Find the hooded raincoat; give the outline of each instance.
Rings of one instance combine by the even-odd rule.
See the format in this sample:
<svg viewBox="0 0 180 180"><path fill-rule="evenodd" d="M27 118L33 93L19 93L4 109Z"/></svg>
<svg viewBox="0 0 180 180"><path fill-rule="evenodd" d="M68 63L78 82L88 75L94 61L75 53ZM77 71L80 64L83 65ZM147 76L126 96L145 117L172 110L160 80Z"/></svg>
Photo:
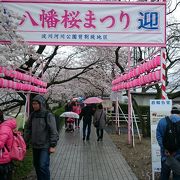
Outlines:
<svg viewBox="0 0 180 180"><path fill-rule="evenodd" d="M46 104L45 100L42 96L38 95L33 98L33 101L35 101L39 102L40 106L40 110L39 111L35 111L31 113L28 123L27 128L29 130L29 134L31 137L32 147L36 149L40 149L44 148L55 147L59 138L58 132L57 131L55 118L52 113L48 112L46 109Z"/></svg>

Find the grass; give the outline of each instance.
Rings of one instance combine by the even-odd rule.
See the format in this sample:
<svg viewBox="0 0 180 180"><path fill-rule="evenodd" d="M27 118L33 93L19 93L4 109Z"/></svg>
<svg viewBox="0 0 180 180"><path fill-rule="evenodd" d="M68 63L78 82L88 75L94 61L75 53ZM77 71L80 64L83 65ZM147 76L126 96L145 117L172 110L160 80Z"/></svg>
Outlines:
<svg viewBox="0 0 180 180"><path fill-rule="evenodd" d="M15 166L13 177L13 180L18 180L27 179L26 177L29 175L33 168L33 162L32 153L32 149L31 146L28 150L27 148L27 152L26 156L22 162L18 161L14 162ZM64 107L60 107L62 108L59 108L53 111L54 115L60 120L57 121L57 125L59 128L57 129L60 129L64 124L64 118L59 118L59 115L63 113L64 111ZM21 129L22 129L23 117L24 116L19 116L18 118L17 116L17 120L18 128Z"/></svg>

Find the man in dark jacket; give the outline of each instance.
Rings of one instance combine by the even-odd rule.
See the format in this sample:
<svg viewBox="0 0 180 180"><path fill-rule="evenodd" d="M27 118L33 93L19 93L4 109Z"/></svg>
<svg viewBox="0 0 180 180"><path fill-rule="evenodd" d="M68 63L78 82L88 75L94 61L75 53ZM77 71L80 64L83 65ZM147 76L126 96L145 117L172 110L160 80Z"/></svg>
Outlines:
<svg viewBox="0 0 180 180"><path fill-rule="evenodd" d="M57 131L55 118L51 113L46 110L46 102L43 96L39 95L38 95L33 98L32 105L34 111L32 112L28 121L27 127L29 134L31 137L33 152L33 162L36 172L37 176L37 180L50 180L50 172L49 168L50 158L50 153L54 153L55 151L55 147L59 138L58 132Z"/></svg>
<svg viewBox="0 0 180 180"><path fill-rule="evenodd" d="M164 118L162 118L158 123L156 131L156 136L158 143L160 147L161 153L161 180L169 180L170 176L171 168L172 170L174 169L170 167L172 166L168 166L171 164L171 160L173 160L169 157L169 153L168 151L163 145L163 140L165 133L167 125L166 119ZM180 121L180 105L178 104L174 105L173 106L171 112L170 120L175 123L179 121ZM175 151L177 152L173 152L172 156L178 160L180 163L180 150ZM180 179L180 175L178 174L176 174L176 172L180 171L180 170L173 171L173 180L178 180ZM168 160L167 162L166 164L166 160Z"/></svg>
<svg viewBox="0 0 180 180"><path fill-rule="evenodd" d="M91 127L92 117L95 111L95 109L92 105L88 105L83 108L82 109L81 113L80 114L80 119L79 117L80 121L83 117L83 141L86 139L88 141L90 137L91 129ZM87 135L86 132L86 128L87 130Z"/></svg>

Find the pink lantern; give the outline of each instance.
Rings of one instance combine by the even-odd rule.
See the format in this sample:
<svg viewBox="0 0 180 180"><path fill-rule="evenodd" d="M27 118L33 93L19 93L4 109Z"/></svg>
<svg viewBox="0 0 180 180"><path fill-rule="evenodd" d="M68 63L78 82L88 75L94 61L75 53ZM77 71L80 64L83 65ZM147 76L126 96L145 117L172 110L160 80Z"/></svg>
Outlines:
<svg viewBox="0 0 180 180"><path fill-rule="evenodd" d="M134 78L136 75L136 69L135 67L132 71L132 77Z"/></svg>
<svg viewBox="0 0 180 180"><path fill-rule="evenodd" d="M44 89L44 93L47 93L48 92L47 89Z"/></svg>
<svg viewBox="0 0 180 180"><path fill-rule="evenodd" d="M3 87L3 80L4 79L0 78L0 87ZM1 67L0 66L0 68L1 68Z"/></svg>
<svg viewBox="0 0 180 180"><path fill-rule="evenodd" d="M143 73L146 72L146 63L143 63L142 68L143 66Z"/></svg>
<svg viewBox="0 0 180 180"><path fill-rule="evenodd" d="M143 73L143 66L141 64L139 67L139 75Z"/></svg>
<svg viewBox="0 0 180 180"><path fill-rule="evenodd" d="M116 86L113 86L114 91L116 91ZM35 90L36 92L36 89Z"/></svg>
<svg viewBox="0 0 180 180"><path fill-rule="evenodd" d="M130 71L130 77L133 78L135 77L134 72L135 70L134 69Z"/></svg>
<svg viewBox="0 0 180 180"><path fill-rule="evenodd" d="M17 82L16 85L16 90L20 90L20 83Z"/></svg>
<svg viewBox="0 0 180 180"><path fill-rule="evenodd" d="M127 80L131 79L130 71L127 75Z"/></svg>
<svg viewBox="0 0 180 180"><path fill-rule="evenodd" d="M133 87L136 87L137 79L134 79L132 82Z"/></svg>
<svg viewBox="0 0 180 180"><path fill-rule="evenodd" d="M140 85L143 85L144 84L144 80L142 76L139 78Z"/></svg>
<svg viewBox="0 0 180 180"><path fill-rule="evenodd" d="M126 85L126 89L130 89L130 82L127 82Z"/></svg>
<svg viewBox="0 0 180 180"><path fill-rule="evenodd" d="M19 90L23 90L23 83L19 83Z"/></svg>
<svg viewBox="0 0 180 180"><path fill-rule="evenodd" d="M8 69L6 69L5 74L5 75L9 77L11 74L10 70Z"/></svg>
<svg viewBox="0 0 180 180"><path fill-rule="evenodd" d="M31 90L34 92L35 90L35 86L32 86Z"/></svg>
<svg viewBox="0 0 180 180"><path fill-rule="evenodd" d="M151 70L153 68L153 64L152 60L151 60L147 62L148 70Z"/></svg>
<svg viewBox="0 0 180 180"><path fill-rule="evenodd" d="M8 88L8 80L4 79L2 79L2 87L7 88Z"/></svg>
<svg viewBox="0 0 180 180"><path fill-rule="evenodd" d="M146 61L145 66L146 71L149 71L150 70L148 66L148 61L147 63Z"/></svg>
<svg viewBox="0 0 180 180"><path fill-rule="evenodd" d="M13 81L9 80L8 83L8 88L13 88Z"/></svg>
<svg viewBox="0 0 180 180"><path fill-rule="evenodd" d="M157 57L156 55L155 61L155 65L156 67L161 65L161 60L159 54Z"/></svg>
<svg viewBox="0 0 180 180"><path fill-rule="evenodd" d="M31 76L29 75L26 76L28 82L31 82Z"/></svg>
<svg viewBox="0 0 180 180"><path fill-rule="evenodd" d="M140 75L140 67L137 67L135 70L135 74L136 76Z"/></svg>
<svg viewBox="0 0 180 180"><path fill-rule="evenodd" d="M137 86L140 86L140 79L139 78L135 80L138 80L136 82Z"/></svg>
<svg viewBox="0 0 180 180"><path fill-rule="evenodd" d="M23 74L23 79L24 81L28 81L29 77L27 76L29 75Z"/></svg>
<svg viewBox="0 0 180 180"><path fill-rule="evenodd" d="M133 86L133 81L128 82L130 83L130 88L134 87Z"/></svg>
<svg viewBox="0 0 180 180"><path fill-rule="evenodd" d="M146 83L150 82L149 81L148 75L146 75L142 78L144 78L144 82Z"/></svg>
<svg viewBox="0 0 180 180"><path fill-rule="evenodd" d="M152 80L155 82L156 81L155 72L152 72L152 73L151 77L152 75Z"/></svg>
<svg viewBox="0 0 180 180"><path fill-rule="evenodd" d="M124 76L123 81L126 81L127 79L127 74L122 75Z"/></svg>
<svg viewBox="0 0 180 180"><path fill-rule="evenodd" d="M160 70L156 71L155 72L155 76L157 81L159 81L160 80L161 72Z"/></svg>
<svg viewBox="0 0 180 180"><path fill-rule="evenodd" d="M153 82L153 73L152 72L148 74L148 80L149 82Z"/></svg>
<svg viewBox="0 0 180 180"><path fill-rule="evenodd" d="M14 78L14 70L10 69L12 70L9 70L10 74L9 77Z"/></svg>
<svg viewBox="0 0 180 180"><path fill-rule="evenodd" d="M17 82L14 82L13 85L14 85L14 89L17 89Z"/></svg>
<svg viewBox="0 0 180 180"><path fill-rule="evenodd" d="M156 56L153 60L153 68L155 68L160 65L161 65L160 56Z"/></svg>
<svg viewBox="0 0 180 180"><path fill-rule="evenodd" d="M3 73L3 68L4 67L0 66L0 73Z"/></svg>

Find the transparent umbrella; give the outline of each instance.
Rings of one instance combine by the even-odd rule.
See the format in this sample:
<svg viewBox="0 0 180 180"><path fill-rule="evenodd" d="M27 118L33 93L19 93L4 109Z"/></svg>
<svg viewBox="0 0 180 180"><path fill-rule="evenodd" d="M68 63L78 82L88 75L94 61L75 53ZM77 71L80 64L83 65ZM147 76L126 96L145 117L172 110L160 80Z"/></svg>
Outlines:
<svg viewBox="0 0 180 180"><path fill-rule="evenodd" d="M73 112L65 112L61 114L60 117L64 117L77 118L78 120L79 116L77 113Z"/></svg>

